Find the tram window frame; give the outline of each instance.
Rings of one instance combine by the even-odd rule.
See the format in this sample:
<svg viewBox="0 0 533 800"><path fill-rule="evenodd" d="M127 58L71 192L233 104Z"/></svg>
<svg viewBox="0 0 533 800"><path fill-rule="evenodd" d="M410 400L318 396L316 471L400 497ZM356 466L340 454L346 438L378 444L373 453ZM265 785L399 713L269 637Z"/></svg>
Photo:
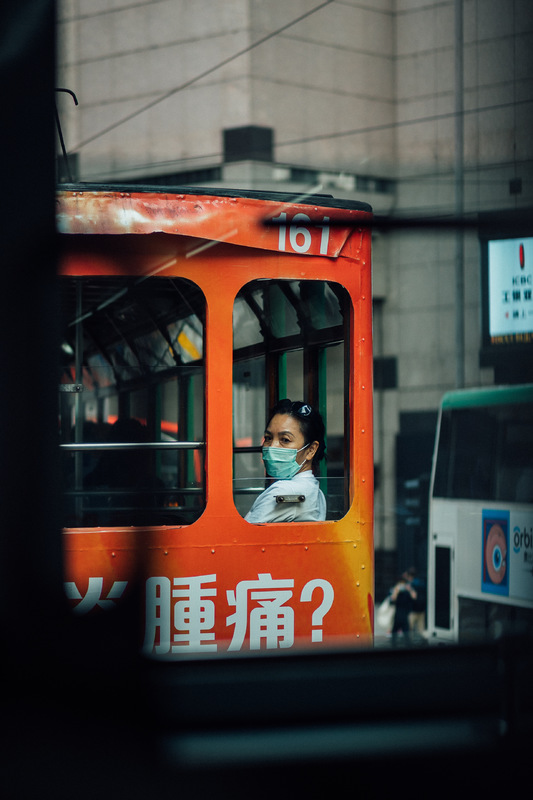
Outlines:
<svg viewBox="0 0 533 800"><path fill-rule="evenodd" d="M61 276L59 280L63 322L62 373L60 380L59 435L64 465L65 527L181 525L191 523L200 517L206 506L205 453L205 378L206 298L198 285L184 278L153 277L146 279L115 276ZM162 415L165 390L174 380L176 405L174 417L166 425ZM116 345L120 341L128 344L126 362L134 354L137 361L135 373L131 362L122 369ZM116 426L128 419L137 420L137 433L120 435ZM96 369L108 371L109 379L97 383ZM90 442L86 423L94 422L95 437ZM197 312L195 326L197 338L193 344L193 309ZM142 481L130 465L136 460L138 473L145 472ZM150 339L157 344L157 350L149 352ZM121 475L115 486L106 479ZM95 456L100 459L101 471L96 470ZM182 336L186 322L189 338ZM174 480L164 481L165 475L174 475ZM84 287L89 297L87 303L83 299ZM91 365L91 353L99 356ZM144 338L143 347L134 346Z"/></svg>
<svg viewBox="0 0 533 800"><path fill-rule="evenodd" d="M346 471L350 462L347 413L349 394L351 390L348 363L350 320L352 302L349 292L341 283L328 280L263 279L250 282L243 286L235 298L234 309L234 374L233 403L234 457L233 461L234 503L240 515L244 517L255 499L268 484L260 456L265 423L269 410L282 397L309 402L321 412L326 428L326 457L328 452L328 429L337 454L335 465L325 459L319 463L316 474L329 502L326 520L339 520L348 513L350 504ZM269 299L277 292L288 304L299 303L302 285L306 295L299 309L292 308L300 330L295 334L293 325L285 337L270 324L266 298L262 303L254 293L260 288L274 287ZM255 375L254 385L246 388L255 390L255 400L251 403L257 417L257 408L264 409L256 430L249 430L243 435L242 424L245 413L236 388L235 378L241 364L255 364L255 369L240 370L241 374ZM236 310L240 301L247 302L257 321L256 330L262 331L264 340L235 348L235 342L244 338L235 334L237 321L244 316ZM330 353L340 347L338 361L342 366L340 399L335 407L326 388L325 374ZM336 320L335 324L320 324L320 317L327 318L324 308L318 308L316 290L323 285L331 320ZM256 460L245 476L242 464L245 457ZM333 420L342 422L342 430L331 431ZM300 365L299 370L291 372L291 363ZM334 483L338 489L339 500L333 492ZM334 474L341 463L341 475ZM258 383L257 375L263 375L263 381Z"/></svg>

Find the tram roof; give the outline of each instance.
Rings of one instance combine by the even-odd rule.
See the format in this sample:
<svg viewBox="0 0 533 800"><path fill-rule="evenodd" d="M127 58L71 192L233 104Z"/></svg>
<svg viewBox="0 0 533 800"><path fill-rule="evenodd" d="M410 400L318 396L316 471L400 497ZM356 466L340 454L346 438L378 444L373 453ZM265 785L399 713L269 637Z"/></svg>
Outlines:
<svg viewBox="0 0 533 800"><path fill-rule="evenodd" d="M204 187L172 185L155 185L130 183L118 184L81 182L60 184L57 187L58 191L70 192L117 193L127 193L131 194L146 193L166 195L183 195L251 199L284 203L292 203L318 206L328 208L360 211L372 214L372 208L367 202L337 198L329 194L315 193L310 194L230 188Z"/></svg>
<svg viewBox="0 0 533 800"><path fill-rule="evenodd" d="M353 231L369 224L372 216L369 204L348 200L339 200L328 195L304 195L246 190L193 187L167 187L140 185L79 183L58 186L56 215L58 230L64 234L145 234L158 233L189 237L275 252L286 249L282 238L285 234L285 226L290 226L289 240L307 229L303 245L297 244L291 249L299 255L338 258ZM313 237L309 232L310 227L316 233Z"/></svg>

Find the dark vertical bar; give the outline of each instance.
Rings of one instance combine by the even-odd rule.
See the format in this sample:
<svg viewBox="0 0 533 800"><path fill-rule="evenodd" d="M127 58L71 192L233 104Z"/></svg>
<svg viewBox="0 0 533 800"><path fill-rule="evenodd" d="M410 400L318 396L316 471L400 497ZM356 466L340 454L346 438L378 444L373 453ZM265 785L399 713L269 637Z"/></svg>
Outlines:
<svg viewBox="0 0 533 800"><path fill-rule="evenodd" d="M464 212L464 61L463 10L463 0L454 0L455 40L455 125L454 140L455 212L457 219L461 219ZM455 309L456 313L455 328L456 362L456 388L462 388L465 384L465 271L464 254L464 230L458 226L455 238Z"/></svg>
<svg viewBox="0 0 533 800"><path fill-rule="evenodd" d="M287 395L281 394L280 379L281 357L278 352L272 352L271 348L273 341L273 330L277 331L279 335L284 333L285 327L283 308L277 298L274 284L267 284L263 291L264 299L263 298L265 317L261 327L264 338L265 348L265 400L267 412L275 406L278 401Z"/></svg>
<svg viewBox="0 0 533 800"><path fill-rule="evenodd" d="M280 377L280 359L278 353L272 353L267 349L265 356L265 387L267 416L270 409L272 409L281 398L279 393Z"/></svg>
<svg viewBox="0 0 533 800"><path fill-rule="evenodd" d="M83 305L83 291L81 279L76 282L76 319L77 319L75 335L75 381L79 386L83 386L83 350L84 346L83 325L81 320ZM78 443L83 441L84 416L82 392L75 393L75 434L74 441ZM83 485L83 458L81 452L76 452L74 456L75 488L77 493L81 490ZM83 516L83 498L81 494L76 494L76 519L81 520Z"/></svg>
<svg viewBox="0 0 533 800"><path fill-rule="evenodd" d="M304 374L304 400L313 406L318 408L319 402L319 351L317 346L309 346L308 344L304 346L304 356L303 360Z"/></svg>
<svg viewBox="0 0 533 800"><path fill-rule="evenodd" d="M0 455L0 609L3 641L16 659L24 652L36 654L50 620L63 608L58 451L57 445L58 411L56 400L58 377L56 358L59 338L56 329L54 185L54 106L55 4L53 0L4 0L0 5L0 106L3 120L0 129L0 151L2 182L2 213L0 219L2 286L0 293Z"/></svg>
<svg viewBox="0 0 533 800"><path fill-rule="evenodd" d="M345 299L347 295L343 295L340 304L343 317L344 339L344 446L344 506L346 513L351 505L350 488L350 452L352 431L350 411L350 398L355 404L357 395L356 388L357 376L352 373L351 365L352 361L354 336L354 315L352 303ZM355 475L354 486L357 480Z"/></svg>
<svg viewBox="0 0 533 800"><path fill-rule="evenodd" d="M451 595L451 548L438 545L435 549L435 606L434 610L435 622L436 627L446 630L450 630L451 626L451 613L450 609Z"/></svg>
<svg viewBox="0 0 533 800"><path fill-rule="evenodd" d="M178 439L187 441L190 437L189 422L191 409L194 405L191 380L189 376L180 374L177 379L178 381ZM178 451L178 462L179 466L178 473L179 486L182 488L187 488L191 477L189 451Z"/></svg>

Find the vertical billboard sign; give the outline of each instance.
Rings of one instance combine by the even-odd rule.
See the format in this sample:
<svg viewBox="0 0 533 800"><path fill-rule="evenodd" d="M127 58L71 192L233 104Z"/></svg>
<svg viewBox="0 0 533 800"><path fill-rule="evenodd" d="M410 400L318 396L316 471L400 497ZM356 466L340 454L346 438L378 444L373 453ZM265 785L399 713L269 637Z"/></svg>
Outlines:
<svg viewBox="0 0 533 800"><path fill-rule="evenodd" d="M480 215L482 341L480 352L480 367L495 367L495 383L527 383L533 380L533 216L531 208L509 212L492 213Z"/></svg>
<svg viewBox="0 0 533 800"><path fill-rule="evenodd" d="M488 316L490 343L495 345L533 342L533 237L525 238L501 239L488 242Z"/></svg>

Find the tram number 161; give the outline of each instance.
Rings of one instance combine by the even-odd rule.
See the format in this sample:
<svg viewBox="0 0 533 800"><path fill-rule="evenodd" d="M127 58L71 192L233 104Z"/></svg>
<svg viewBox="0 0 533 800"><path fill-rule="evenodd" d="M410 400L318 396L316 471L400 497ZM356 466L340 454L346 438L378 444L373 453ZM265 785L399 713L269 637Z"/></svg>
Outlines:
<svg viewBox="0 0 533 800"><path fill-rule="evenodd" d="M316 223L312 223L310 217L302 213L297 213L292 219L288 227L288 235L290 247L296 252L301 253L307 252L311 247L313 237L310 229L320 229L320 248L319 253L327 256L329 240L329 217L323 216L322 224ZM274 223L279 223L279 232L278 249L285 252L287 248L287 214L284 211L270 221Z"/></svg>

